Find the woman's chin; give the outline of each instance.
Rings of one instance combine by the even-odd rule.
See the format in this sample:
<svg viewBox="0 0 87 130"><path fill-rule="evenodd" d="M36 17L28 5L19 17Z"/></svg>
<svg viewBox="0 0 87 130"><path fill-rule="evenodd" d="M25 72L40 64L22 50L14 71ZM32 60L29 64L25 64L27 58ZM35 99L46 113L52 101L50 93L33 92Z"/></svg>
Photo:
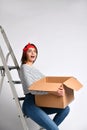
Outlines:
<svg viewBox="0 0 87 130"><path fill-rule="evenodd" d="M33 60L30 60L30 62L34 63L35 59L31 59Z"/></svg>

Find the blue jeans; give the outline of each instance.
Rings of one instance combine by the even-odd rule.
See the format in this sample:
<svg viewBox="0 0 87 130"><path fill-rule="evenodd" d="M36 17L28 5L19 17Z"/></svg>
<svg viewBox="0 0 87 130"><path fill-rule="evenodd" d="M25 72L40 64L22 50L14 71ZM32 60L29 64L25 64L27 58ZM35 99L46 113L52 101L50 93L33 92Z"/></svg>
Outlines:
<svg viewBox="0 0 87 130"><path fill-rule="evenodd" d="M27 94L23 103L22 110L23 108L23 113L28 117L29 117L38 124L47 130L59 130L58 127L60 124L65 118L68 114L70 110L68 106L66 108L62 109L57 108L53 108L39 107L35 105L35 98L34 98L35 96L31 94ZM53 119L53 121L48 115L51 114L56 114Z"/></svg>

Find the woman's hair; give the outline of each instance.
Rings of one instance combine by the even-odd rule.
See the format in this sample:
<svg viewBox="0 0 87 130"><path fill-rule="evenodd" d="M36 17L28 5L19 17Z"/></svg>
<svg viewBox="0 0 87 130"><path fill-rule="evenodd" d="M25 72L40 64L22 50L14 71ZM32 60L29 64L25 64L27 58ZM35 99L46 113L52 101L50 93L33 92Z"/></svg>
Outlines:
<svg viewBox="0 0 87 130"><path fill-rule="evenodd" d="M25 64L27 61L27 56L26 52L23 51L21 61L22 64ZM37 47L33 44L32 45L31 43L32 47L33 45L36 50L36 54L38 55L38 51ZM37 59L37 56L36 57ZM34 62L35 62L35 61L34 60Z"/></svg>

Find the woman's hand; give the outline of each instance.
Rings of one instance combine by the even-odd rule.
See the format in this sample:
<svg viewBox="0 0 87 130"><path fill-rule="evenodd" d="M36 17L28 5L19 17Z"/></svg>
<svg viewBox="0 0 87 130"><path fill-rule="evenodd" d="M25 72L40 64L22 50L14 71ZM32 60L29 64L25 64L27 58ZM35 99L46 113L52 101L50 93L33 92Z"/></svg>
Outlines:
<svg viewBox="0 0 87 130"><path fill-rule="evenodd" d="M62 85L61 85L56 92L48 92L51 94L58 96L64 96L64 89Z"/></svg>
<svg viewBox="0 0 87 130"><path fill-rule="evenodd" d="M64 96L64 90L63 86L60 86L57 91L57 95L60 96Z"/></svg>

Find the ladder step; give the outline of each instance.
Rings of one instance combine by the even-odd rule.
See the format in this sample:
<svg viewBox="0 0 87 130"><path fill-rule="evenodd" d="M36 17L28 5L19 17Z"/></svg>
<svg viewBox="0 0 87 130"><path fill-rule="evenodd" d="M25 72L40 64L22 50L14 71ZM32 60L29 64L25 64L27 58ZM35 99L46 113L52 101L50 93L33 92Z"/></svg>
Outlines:
<svg viewBox="0 0 87 130"><path fill-rule="evenodd" d="M9 70L15 69L19 69L19 66L8 66ZM5 70L4 66L0 66L0 70Z"/></svg>
<svg viewBox="0 0 87 130"><path fill-rule="evenodd" d="M11 81L15 84L21 84L21 81Z"/></svg>
<svg viewBox="0 0 87 130"><path fill-rule="evenodd" d="M15 84L21 84L21 81L11 81ZM9 81L8 82L9 84Z"/></svg>
<svg viewBox="0 0 87 130"><path fill-rule="evenodd" d="M26 98L24 97L18 97L19 102L20 101L22 101Z"/></svg>

